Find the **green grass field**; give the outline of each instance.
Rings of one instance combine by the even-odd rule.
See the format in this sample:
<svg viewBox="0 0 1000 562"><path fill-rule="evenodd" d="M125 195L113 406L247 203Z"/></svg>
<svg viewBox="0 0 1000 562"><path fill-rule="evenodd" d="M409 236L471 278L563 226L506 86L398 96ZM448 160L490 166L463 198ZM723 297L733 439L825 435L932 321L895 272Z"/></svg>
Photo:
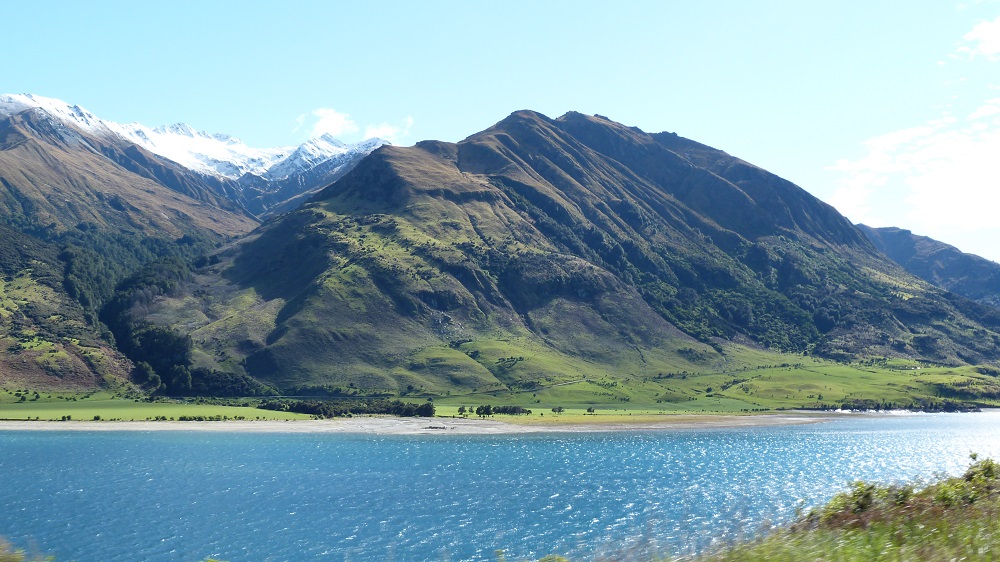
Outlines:
<svg viewBox="0 0 1000 562"><path fill-rule="evenodd" d="M310 419L308 415L265 410L250 407L176 402L150 402L119 398L103 393L96 393L92 395L78 395L51 393L39 393L38 400L32 400L34 393L30 394L27 401L9 400L13 395L9 392L0 392L0 420L61 420L65 419L88 421L99 419L105 421L140 421L161 419L176 420L183 416L190 417L260 420Z"/></svg>
<svg viewBox="0 0 1000 562"><path fill-rule="evenodd" d="M756 355L749 350L742 355L735 355L728 370L697 372L685 371L633 377L586 377L544 385L532 389L477 392L434 398L439 415L456 415L458 407L474 408L479 405L518 405L532 410L531 418L553 418L552 408L561 407L566 411L556 416L582 415L591 407L596 411L587 417L600 419L602 415L705 414L746 414L792 409L836 408L847 402L866 400L899 408L907 407L915 402L940 400L949 389L968 389L968 399L985 406L1000 405L991 393L998 388L996 377L981 373L974 367L930 367L913 362L877 360L846 364L788 355Z"/></svg>
<svg viewBox="0 0 1000 562"><path fill-rule="evenodd" d="M939 402L945 398L987 406L1000 406L1000 385L996 370L971 366L952 367L930 366L910 361L877 359L845 364L796 355L785 355L735 347L728 350L726 363L699 372L684 370L613 377L592 369L539 377L525 389L487 385L464 393L451 391L433 398L438 416L459 416L459 408L464 406L472 418L477 405L520 406L533 412L529 415L514 416L500 415L495 418L516 422L589 423L643 421L673 414L709 415L716 414L753 414L795 409L835 409L844 404L859 401L897 408ZM190 401L150 402L114 396L109 392L79 394L18 388L0 388L0 419L60 420L69 415L72 419L139 420L193 416L256 419L293 419L307 416L228 405L197 404ZM416 391L403 399L421 403L429 396ZM515 368L529 361L527 352L522 362L508 356ZM508 349L491 351L502 359Z"/></svg>

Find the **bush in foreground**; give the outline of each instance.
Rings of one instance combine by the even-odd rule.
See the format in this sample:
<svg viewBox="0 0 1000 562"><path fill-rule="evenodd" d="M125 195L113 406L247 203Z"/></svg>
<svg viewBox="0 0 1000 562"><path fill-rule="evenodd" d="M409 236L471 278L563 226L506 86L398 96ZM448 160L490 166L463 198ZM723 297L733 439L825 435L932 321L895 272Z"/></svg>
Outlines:
<svg viewBox="0 0 1000 562"><path fill-rule="evenodd" d="M29 556L22 550L18 550L4 540L0 538L0 562L41 562L49 559L36 556Z"/></svg>
<svg viewBox="0 0 1000 562"><path fill-rule="evenodd" d="M1000 554L1000 465L991 459L979 460L973 455L973 463L961 477L949 478L921 488L910 485L882 486L860 482L853 483L850 490L837 495L829 503L790 525L759 540L725 549L699 558L702 562L729 561L789 561L812 560L848 561L915 560L995 560Z"/></svg>

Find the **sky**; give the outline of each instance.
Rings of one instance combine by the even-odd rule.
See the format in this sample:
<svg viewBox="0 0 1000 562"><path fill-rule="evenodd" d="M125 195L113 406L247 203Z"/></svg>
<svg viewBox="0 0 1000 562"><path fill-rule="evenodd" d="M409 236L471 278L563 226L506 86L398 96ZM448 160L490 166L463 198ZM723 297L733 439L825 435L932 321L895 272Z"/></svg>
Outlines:
<svg viewBox="0 0 1000 562"><path fill-rule="evenodd" d="M649 132L670 131L723 150L792 181L832 205L854 222L905 228L1000 262L1000 2L994 0L824 1L541 1L286 1L58 2L38 0L4 6L4 41L9 47L0 62L0 93L32 93L81 105L101 118L152 126L183 122L205 132L230 134L255 147L294 145L325 132L351 143L376 135L405 146L427 138L456 142L497 122L518 109L532 109L555 118L570 110L602 115Z"/></svg>

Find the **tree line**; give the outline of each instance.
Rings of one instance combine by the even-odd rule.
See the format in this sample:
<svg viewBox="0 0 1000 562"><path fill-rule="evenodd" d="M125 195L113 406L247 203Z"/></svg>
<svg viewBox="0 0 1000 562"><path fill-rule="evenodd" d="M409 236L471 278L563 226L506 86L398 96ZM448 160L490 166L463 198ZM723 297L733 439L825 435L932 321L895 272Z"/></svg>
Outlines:
<svg viewBox="0 0 1000 562"><path fill-rule="evenodd" d="M418 404L404 402L398 399L376 398L367 398L356 400L302 400L272 399L264 400L259 407L263 409L307 414L322 419L370 414L385 414L400 417L435 417L435 407L433 402L429 401Z"/></svg>
<svg viewBox="0 0 1000 562"><path fill-rule="evenodd" d="M524 415L531 414L531 410L523 408L522 406L510 405L495 406L489 405L483 405L477 406L473 411L472 407L466 408L464 405L459 407L458 414L463 416L474 411L475 414L481 417L486 417L494 415Z"/></svg>

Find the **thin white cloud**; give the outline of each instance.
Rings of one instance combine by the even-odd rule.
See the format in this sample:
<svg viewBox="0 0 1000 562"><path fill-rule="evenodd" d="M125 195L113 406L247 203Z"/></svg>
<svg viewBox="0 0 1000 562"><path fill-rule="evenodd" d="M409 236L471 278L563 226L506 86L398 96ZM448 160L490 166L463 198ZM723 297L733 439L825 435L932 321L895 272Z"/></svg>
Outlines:
<svg viewBox="0 0 1000 562"><path fill-rule="evenodd" d="M996 97L997 84L987 85L978 102L968 106L969 96L955 94L938 107L939 117L916 126L890 132L864 141L862 157L837 161L830 169L839 175L833 192L825 198L852 220L874 226L897 226L950 243L967 252L975 253L1000 262L1000 225L996 211L1000 206L1000 120L1000 98ZM978 58L992 62L1000 60L1000 20L979 22L965 35L951 58L969 61ZM949 85L962 85L968 80L961 75Z"/></svg>
<svg viewBox="0 0 1000 562"><path fill-rule="evenodd" d="M366 125L363 130L347 113L343 113L330 108L318 108L307 114L300 115L296 120L296 125L292 133L297 132L305 126L310 132L310 138L316 138L326 134L330 135L344 142L354 142L360 135L362 140L373 138L380 138L396 144L409 135L414 122L413 118L409 116L397 124L383 123Z"/></svg>
<svg viewBox="0 0 1000 562"><path fill-rule="evenodd" d="M387 140L391 143L396 144L400 144L400 140L407 136L414 122L412 117L408 116L401 125L392 125L387 123L383 123L376 125L368 125L365 130L364 135L364 139L377 138Z"/></svg>
<svg viewBox="0 0 1000 562"><path fill-rule="evenodd" d="M924 125L882 135L865 142L865 155L858 159L838 161L831 169L842 173L836 190L828 201L853 220L876 226L902 226L947 242L955 239L956 234L978 233L982 240L1000 241L1000 224L997 220L997 210L1000 206L1000 117L1000 98L985 102L962 121L946 116ZM986 257L997 259L999 248Z"/></svg>
<svg viewBox="0 0 1000 562"><path fill-rule="evenodd" d="M963 37L963 41L957 50L959 53L968 55L972 57L979 56L983 56L992 61L1000 60L1000 16L992 21L984 21L979 23L968 33Z"/></svg>
<svg viewBox="0 0 1000 562"><path fill-rule="evenodd" d="M871 201L874 190L884 184L884 179L875 173L868 172L866 173L854 173L841 180L836 191L827 197L827 201L836 208L844 215L857 222L871 225L878 224L879 220L874 213ZM845 161L840 161L837 166L852 164Z"/></svg>
<svg viewBox="0 0 1000 562"><path fill-rule="evenodd" d="M970 121L989 117L1000 114L1000 98L996 98L989 100L970 114L968 118Z"/></svg>
<svg viewBox="0 0 1000 562"><path fill-rule="evenodd" d="M348 114L339 112L330 108L320 108L312 111L312 116L318 119L312 126L311 137L314 138L327 134L335 137L339 137L346 134L353 134L360 130L359 126L352 120Z"/></svg>

